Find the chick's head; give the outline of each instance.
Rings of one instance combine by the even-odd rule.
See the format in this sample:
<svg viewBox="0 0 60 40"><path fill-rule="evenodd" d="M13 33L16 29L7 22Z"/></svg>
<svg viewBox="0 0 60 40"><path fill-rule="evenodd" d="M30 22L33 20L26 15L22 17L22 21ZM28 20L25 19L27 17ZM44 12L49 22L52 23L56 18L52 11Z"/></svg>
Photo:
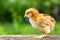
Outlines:
<svg viewBox="0 0 60 40"><path fill-rule="evenodd" d="M39 13L38 10L37 10L34 8L30 8L26 10L25 13L24 17L31 18L33 16L38 14Z"/></svg>

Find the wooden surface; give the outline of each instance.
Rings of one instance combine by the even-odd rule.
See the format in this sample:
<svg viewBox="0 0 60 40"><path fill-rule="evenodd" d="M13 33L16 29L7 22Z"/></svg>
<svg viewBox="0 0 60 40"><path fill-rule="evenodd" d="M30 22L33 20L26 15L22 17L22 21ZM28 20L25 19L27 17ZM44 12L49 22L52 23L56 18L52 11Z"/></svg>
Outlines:
<svg viewBox="0 0 60 40"><path fill-rule="evenodd" d="M36 36L40 36L38 35L0 35L0 40L60 40L60 36L58 35L49 35L43 38L33 38Z"/></svg>

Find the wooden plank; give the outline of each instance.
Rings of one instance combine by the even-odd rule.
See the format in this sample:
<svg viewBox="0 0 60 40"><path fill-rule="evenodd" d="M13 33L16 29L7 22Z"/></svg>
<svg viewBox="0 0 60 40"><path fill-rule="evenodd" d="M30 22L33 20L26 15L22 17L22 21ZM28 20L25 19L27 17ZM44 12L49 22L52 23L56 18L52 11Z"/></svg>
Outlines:
<svg viewBox="0 0 60 40"><path fill-rule="evenodd" d="M0 35L0 40L60 40L60 36L58 35L49 35L43 38L33 38L36 36L40 36L38 35Z"/></svg>

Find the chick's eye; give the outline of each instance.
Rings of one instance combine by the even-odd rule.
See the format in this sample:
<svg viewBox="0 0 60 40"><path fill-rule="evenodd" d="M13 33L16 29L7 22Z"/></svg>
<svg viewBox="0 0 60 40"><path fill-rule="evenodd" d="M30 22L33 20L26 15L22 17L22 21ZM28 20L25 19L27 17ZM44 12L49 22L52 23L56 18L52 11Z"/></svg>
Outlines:
<svg viewBox="0 0 60 40"><path fill-rule="evenodd" d="M27 14L31 13L33 12L27 12Z"/></svg>
<svg viewBox="0 0 60 40"><path fill-rule="evenodd" d="M26 13L29 14L29 12Z"/></svg>

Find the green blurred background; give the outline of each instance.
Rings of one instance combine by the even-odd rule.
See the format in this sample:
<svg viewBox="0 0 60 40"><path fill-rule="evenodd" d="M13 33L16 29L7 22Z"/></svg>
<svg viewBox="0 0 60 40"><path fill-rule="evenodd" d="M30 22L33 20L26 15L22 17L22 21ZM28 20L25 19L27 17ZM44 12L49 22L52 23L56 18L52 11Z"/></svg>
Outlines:
<svg viewBox="0 0 60 40"><path fill-rule="evenodd" d="M26 9L33 7L38 9L39 10L43 13L46 13L54 17L56 20L57 21L56 24L55 29L49 34L60 34L60 0L43 0L45 1L41 0L0 0L0 34L39 34L43 33L39 30L35 29L29 24L28 19L24 18L24 14Z"/></svg>

